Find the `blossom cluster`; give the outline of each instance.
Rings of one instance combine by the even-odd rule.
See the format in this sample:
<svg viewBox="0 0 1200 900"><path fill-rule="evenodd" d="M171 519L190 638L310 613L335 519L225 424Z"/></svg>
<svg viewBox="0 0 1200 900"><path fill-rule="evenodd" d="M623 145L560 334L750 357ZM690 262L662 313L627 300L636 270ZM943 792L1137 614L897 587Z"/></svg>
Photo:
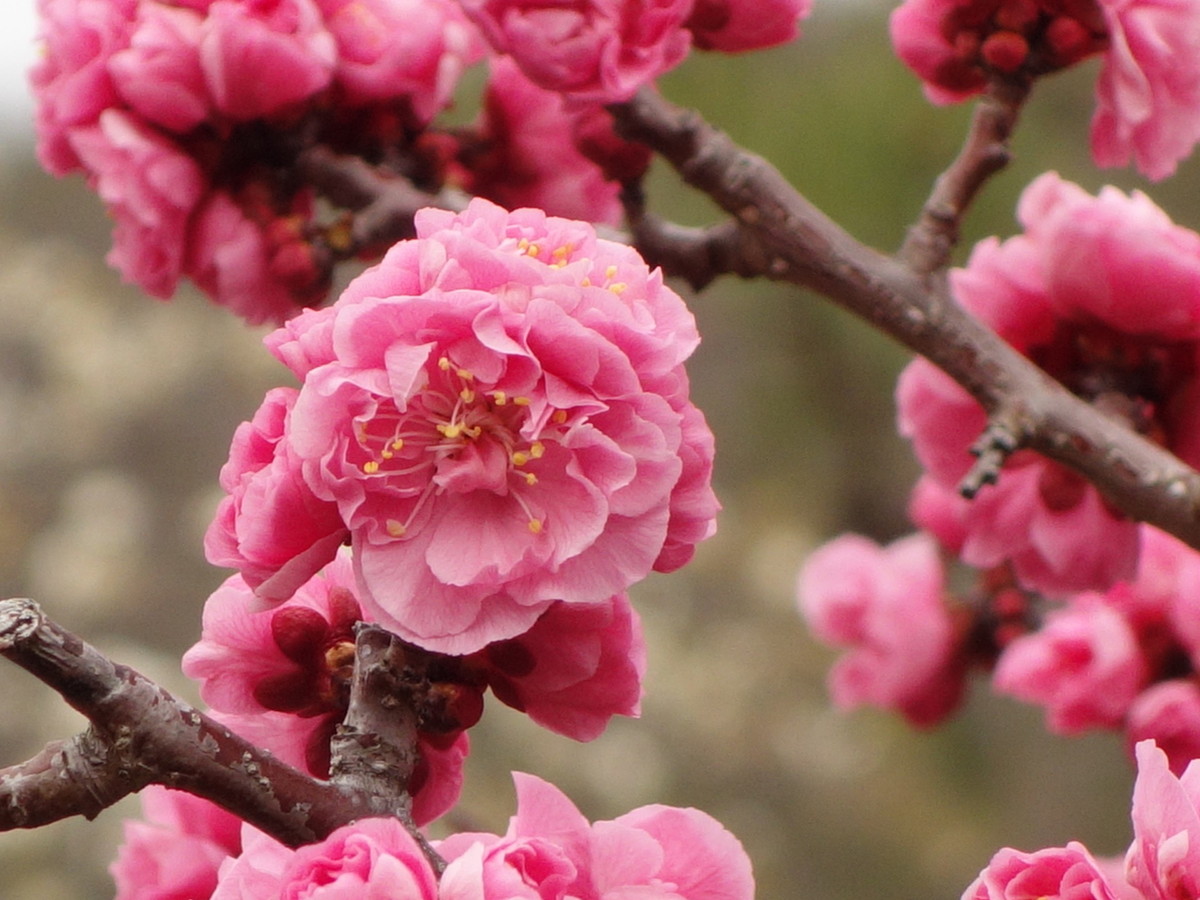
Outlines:
<svg viewBox="0 0 1200 900"><path fill-rule="evenodd" d="M729 0L675 1L652 10L640 2L580 4L578 9L430 0L38 0L44 53L31 76L37 107L38 155L44 167L58 176L81 171L106 205L115 227L109 261L129 281L157 298L170 297L183 277L251 323L278 323L327 298L334 263L354 254L382 252L354 231L355 193L305 171L303 154L315 145L377 167L379 172L431 193L451 184L509 206L537 206L559 215L612 224L620 219L619 182L642 175L649 153L617 138L601 103L615 98L602 91L568 91L592 100L565 108L563 78L537 78L547 69L591 67L596 78L631 92L681 60L691 45L735 52L792 39L808 0L783 0L765 6ZM462 72L492 53L483 111L473 127L435 129L433 120L452 103ZM521 68L502 52L512 49ZM484 33L500 43L490 50Z"/></svg>
<svg viewBox="0 0 1200 900"><path fill-rule="evenodd" d="M1196 625L1200 555L1167 535L1124 518L1084 479L1030 451L1017 452L1003 465L998 481L967 501L955 488L975 462L969 448L986 425L986 413L966 391L929 363L918 359L902 373L897 390L900 431L910 438L926 473L914 489L909 514L924 532L883 549L860 537L841 538L811 555L798 584L802 608L818 638L849 651L830 674L834 700L844 707L868 704L897 710L917 725L932 725L954 711L970 669L989 670L995 690L1044 706L1049 729L1068 734L1092 728L1121 729L1130 743L1153 737L1179 772L1200 750L1200 627ZM1200 421L1196 417L1200 366L1200 235L1175 225L1144 196L1105 189L1095 197L1049 173L1027 187L1017 210L1025 232L1004 242L992 237L977 245L965 267L950 274L956 299L1079 396L1193 463L1200 463ZM944 562L954 556L979 572L973 589L952 591Z"/></svg>
<svg viewBox="0 0 1200 900"><path fill-rule="evenodd" d="M666 900L751 900L755 892L749 861L739 842L712 818L697 810L647 805L610 821L589 822L559 790L533 776L516 774L518 808L505 834L462 833L432 844L447 865L439 881L424 850L398 820L367 818L336 830L323 841L292 850L246 825L237 831L235 818L203 800L153 787L142 795L148 822L126 822L125 841L111 870L118 887L117 900L153 896L159 900L226 900L248 897L264 900L294 897L329 898L369 897L402 900L510 900L520 898L662 897Z"/></svg>
<svg viewBox="0 0 1200 900"><path fill-rule="evenodd" d="M1192 763L1179 775L1169 769L1165 754L1150 740L1139 742L1136 748L1138 773L1133 792L1132 809L1133 841L1122 859L1097 858L1079 842L1029 853L1006 848L999 851L963 894L963 900L1015 900L1032 897L1054 900L1086 896L1095 900L1174 900L1181 897L1195 897L1200 887L1200 848L1195 844L1200 831L1200 763Z"/></svg>
<svg viewBox="0 0 1200 900"><path fill-rule="evenodd" d="M1163 4L1154 0L907 0L891 14L891 33L897 54L922 80L927 98L936 103L952 103L980 93L993 80L1023 81L1061 69L1098 54L1103 60L1096 91L1098 104L1092 121L1091 143L1094 159L1100 166L1121 166L1133 161L1144 174L1157 180L1169 176L1200 140L1200 6L1193 0Z"/></svg>

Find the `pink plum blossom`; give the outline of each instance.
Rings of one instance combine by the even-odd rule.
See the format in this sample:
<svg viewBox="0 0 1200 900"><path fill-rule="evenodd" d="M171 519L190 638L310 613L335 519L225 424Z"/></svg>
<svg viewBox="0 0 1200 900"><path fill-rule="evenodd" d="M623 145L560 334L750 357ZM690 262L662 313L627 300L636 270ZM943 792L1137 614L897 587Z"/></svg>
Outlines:
<svg viewBox="0 0 1200 900"><path fill-rule="evenodd" d="M108 64L114 86L122 99L132 111L146 120L174 132L187 132L213 115L212 104L200 62L199 49L203 18L197 11L143 1L138 5L136 22L128 46L113 55Z"/></svg>
<svg viewBox="0 0 1200 900"><path fill-rule="evenodd" d="M1121 900L1121 888L1112 886L1101 865L1082 844L1072 841L1065 847L1050 848L1028 853L1006 848L998 851L976 880L964 892L962 900Z"/></svg>
<svg viewBox="0 0 1200 900"><path fill-rule="evenodd" d="M891 16L891 34L898 56L922 79L927 96L935 103L955 102L979 93L992 78L1036 76L1068 66L1097 53L1103 60L1097 88L1097 107L1091 130L1091 148L1097 164L1104 166L1126 165L1132 159L1143 173L1157 180L1171 174L1200 138L1200 7L1195 0L1070 0L906 0Z"/></svg>
<svg viewBox="0 0 1200 900"><path fill-rule="evenodd" d="M1180 776L1192 761L1200 757L1200 685L1192 678L1175 678L1154 684L1141 693L1130 708L1125 724L1126 741L1133 746L1145 740L1152 740L1167 757L1170 770Z"/></svg>
<svg viewBox="0 0 1200 900"><path fill-rule="evenodd" d="M699 49L738 52L762 49L791 41L798 36L798 23L811 12L811 0L697 0L687 24L695 44Z"/></svg>
<svg viewBox="0 0 1200 900"><path fill-rule="evenodd" d="M657 806L642 807L614 820L590 823L557 788L532 776L515 773L518 807L505 835L460 834L438 843L438 850L449 862L441 883L441 900L501 900L582 897L592 898L657 897L673 900L752 900L754 883L749 860L739 841L712 818L699 810Z"/></svg>
<svg viewBox="0 0 1200 900"><path fill-rule="evenodd" d="M487 645L478 655L493 693L505 703L528 714L535 722L558 733L586 742L599 736L613 715L639 716L645 661L645 646L638 617L624 594L596 604L554 603L524 635Z"/></svg>
<svg viewBox="0 0 1200 900"><path fill-rule="evenodd" d="M510 207L529 206L543 209L551 214L600 223L617 224L622 217L618 183L607 180L599 167L583 156L576 145L574 125L594 108L568 109L561 95L539 87L524 76L510 57L494 57L490 62L490 73L481 128L486 151L465 161L464 172L468 188L474 193Z"/></svg>
<svg viewBox="0 0 1200 900"><path fill-rule="evenodd" d="M333 501L319 499L300 476L298 463L284 439L285 424L297 397L295 389L281 388L270 391L252 421L241 424L235 432L228 461L220 472L220 486L227 492L205 537L205 550L210 563L238 568L247 584L269 602L285 599L316 574L334 555L348 535Z"/></svg>
<svg viewBox="0 0 1200 900"><path fill-rule="evenodd" d="M426 123L449 104L462 72L485 55L483 41L454 0L317 0L326 26L337 44L337 60L333 75L341 100L355 107L402 97L408 98L418 121Z"/></svg>
<svg viewBox="0 0 1200 900"><path fill-rule="evenodd" d="M621 0L615 3L592 0L569 4L548 0L460 0L465 11L478 25L497 52L510 54L528 77L539 86L585 102L612 103L628 100L637 90L680 63L688 53L691 38L685 27L695 0Z"/></svg>
<svg viewBox="0 0 1200 900"><path fill-rule="evenodd" d="M205 177L194 161L176 146L125 112L110 108L100 114L96 124L72 129L67 140L89 174L89 179L114 220L113 247L107 259L130 282L138 285L155 297L166 298L172 294L182 270L189 219L207 188Z"/></svg>
<svg viewBox="0 0 1200 900"><path fill-rule="evenodd" d="M145 820L129 820L124 823L124 840L109 870L117 886L116 900L196 900L210 897L216 885L219 869L223 862L241 853L241 820L210 802L186 793L152 785L143 789L140 795Z"/></svg>
<svg viewBox="0 0 1200 900"><path fill-rule="evenodd" d="M799 607L816 636L827 644L848 649L830 671L829 682L835 704L845 709L867 704L900 711L915 725L931 725L944 718L959 702L963 685L963 670L954 623L944 601L945 588L942 568L934 542L926 535L914 535L884 547L857 535L843 535L820 548L808 558L798 578Z"/></svg>
<svg viewBox="0 0 1200 900"><path fill-rule="evenodd" d="M351 537L361 605L375 621L425 649L462 655L527 631L552 602L594 603L609 599L656 568L663 572L684 563L696 541L712 533L717 505L708 483L712 436L688 399L683 362L698 342L694 321L679 297L628 247L598 239L590 226L527 209L511 213L478 199L462 214L423 209L416 217L418 239L397 244L381 263L356 279L333 307L304 313L268 338L268 345L303 381L275 454L318 500L335 503ZM281 541L290 539L281 520Z"/></svg>
<svg viewBox="0 0 1200 900"><path fill-rule="evenodd" d="M1119 727L1136 697L1148 681L1148 666L1142 655L1132 626L1121 614L1106 604L1103 595L1084 594L1074 597L1068 607L1052 612L1039 630L1016 639L1003 650L992 679L996 690L1046 707L1047 725L1053 731L1070 734L1092 727Z"/></svg>
<svg viewBox="0 0 1200 900"><path fill-rule="evenodd" d="M1166 754L1150 740L1139 742L1135 749L1138 771L1133 792L1132 812L1134 839L1126 857L1127 880L1149 900L1177 900L1181 897L1200 896L1200 815L1196 809L1200 797L1200 765L1192 764L1178 777L1170 771Z"/></svg>
<svg viewBox="0 0 1200 900"><path fill-rule="evenodd" d="M38 139L37 154L42 165L55 175L63 175L82 166L68 136L76 127L96 125L102 111L117 104L117 95L108 66L113 55L128 45L138 0L38 0L37 8L41 23L40 34L43 52L30 74L31 85L37 102L36 121Z"/></svg>
<svg viewBox="0 0 1200 900"><path fill-rule="evenodd" d="M1110 187L1094 197L1050 172L1034 181L1023 194L1017 211L1026 233L1002 242L991 237L976 246L965 268L951 273L951 285L958 301L1080 396L1191 462L1200 461L1200 385L1195 376L1200 335L1200 235L1177 226L1142 194L1125 195ZM1133 578L1140 536L1137 526L1108 507L1095 488L1060 466L1024 450L1010 457L995 486L985 487L971 503L960 507L963 561L984 569L1010 561L1023 584L1051 594L1108 587L1113 581ZM926 361L917 360L903 372L897 390L900 431L912 439L919 460L947 498L973 463L969 448L986 424L983 409L960 387ZM929 513L932 496L925 487L924 512Z"/></svg>
<svg viewBox="0 0 1200 900"><path fill-rule="evenodd" d="M243 0L215 0L208 5L199 40L200 62L216 109L238 122L282 113L298 102L309 99L329 85L338 52L332 35L326 30L314 0L273 0L254 4Z"/></svg>
<svg viewBox="0 0 1200 900"><path fill-rule="evenodd" d="M248 829L242 855L223 866L213 900L241 900L252 896L256 900L285 900L302 897L312 900L359 900L363 898L396 898L400 900L437 900L438 890L436 877L420 846L398 820L389 818L367 818L337 829L324 840L292 850L266 836Z"/></svg>

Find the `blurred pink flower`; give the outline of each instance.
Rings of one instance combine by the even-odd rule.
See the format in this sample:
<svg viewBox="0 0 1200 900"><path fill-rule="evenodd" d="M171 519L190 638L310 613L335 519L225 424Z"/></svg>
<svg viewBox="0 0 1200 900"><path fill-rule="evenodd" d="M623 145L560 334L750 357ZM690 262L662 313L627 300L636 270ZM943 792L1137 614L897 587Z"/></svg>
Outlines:
<svg viewBox="0 0 1200 900"><path fill-rule="evenodd" d="M437 843L437 850L449 863L441 882L441 900L539 900L564 897L660 897L673 900L751 900L755 892L749 859L737 839L708 815L698 810L656 806L642 807L616 819L591 824L557 788L528 774L514 773L519 805L505 836L462 833Z"/></svg>
<svg viewBox="0 0 1200 900"><path fill-rule="evenodd" d="M996 690L1046 707L1047 724L1051 731L1068 734L1094 727L1119 728L1132 704L1148 681L1149 671L1130 623L1098 594L1083 594L1073 597L1068 607L1052 612L1038 631L1018 638L1003 650L992 678Z"/></svg>
<svg viewBox="0 0 1200 900"><path fill-rule="evenodd" d="M791 41L798 36L798 23L811 12L811 0L695 0L695 7L686 24L691 33L694 44L698 49L738 52L762 49Z"/></svg>
<svg viewBox="0 0 1200 900"><path fill-rule="evenodd" d="M419 122L426 123L449 104L463 70L483 58L486 46L454 0L317 0L327 28L336 41L338 54L333 79L342 101L354 106L407 98Z"/></svg>
<svg viewBox="0 0 1200 900"><path fill-rule="evenodd" d="M1167 757L1170 770L1177 775L1181 775L1193 759L1200 758L1200 685L1192 678L1175 678L1152 685L1138 696L1129 710L1125 725L1126 740L1132 746L1146 740L1152 740Z"/></svg>
<svg viewBox="0 0 1200 900"><path fill-rule="evenodd" d="M1139 742L1135 749L1138 771L1133 792L1132 812L1134 839L1126 857L1127 880L1149 900L1177 900L1182 897L1200 896L1200 815L1196 809L1200 797L1200 765L1190 763L1181 776L1175 776L1169 768L1166 754L1150 740Z"/></svg>
<svg viewBox="0 0 1200 900"><path fill-rule="evenodd" d="M525 77L510 57L492 57L481 127L485 150L465 160L464 175L469 191L511 208L526 206L544 209L548 214L616 225L622 216L618 183L606 179L602 169L581 154L575 143L575 125L595 108L589 107L568 108L561 95L539 87Z"/></svg>
<svg viewBox="0 0 1200 900"><path fill-rule="evenodd" d="M991 237L976 246L965 268L951 273L951 285L958 301L1077 394L1191 462L1200 461L1200 301L1200 236L1176 225L1144 196L1106 188L1095 198L1050 172L1034 181L1022 195L1017 214L1026 232L1002 243ZM1023 584L1050 594L1107 587L1116 580L1131 580L1136 566L1139 528L1109 508L1094 488L1068 470L1026 450L1011 456L996 485L985 487L974 500L962 507L962 559L984 569L1010 560ZM903 372L897 390L900 431L910 438L927 474L949 495L974 462L969 448L985 426L985 412L964 390L927 362L918 359Z"/></svg>
<svg viewBox="0 0 1200 900"><path fill-rule="evenodd" d="M961 699L964 672L954 625L946 607L944 577L936 545L927 535L917 534L883 547L858 535L845 535L828 543L810 555L799 575L798 592L800 608L814 634L825 643L848 649L830 671L829 682L834 701L843 710L866 704L899 711L915 725L932 725L947 716Z"/></svg>
<svg viewBox="0 0 1200 900"><path fill-rule="evenodd" d="M158 298L168 298L173 292L183 268L190 218L208 187L201 169L173 143L122 110L109 109L100 114L97 124L72 128L67 139L88 174L90 184L104 202L114 222L113 247L106 259L128 280Z"/></svg>
<svg viewBox="0 0 1200 900"><path fill-rule="evenodd" d="M292 106L317 94L329 85L338 52L332 35L326 30L314 0L268 0L254 3L243 0L213 0L207 7L200 35L199 52L203 72L217 110L237 121L261 118L288 111Z"/></svg>
<svg viewBox="0 0 1200 900"><path fill-rule="evenodd" d="M569 4L548 0L459 0L465 11L478 25L497 52L510 54L528 77L544 89L560 92L574 99L602 103L627 101L637 90L680 63L688 54L690 38L685 26L695 0L620 0L616 3L593 0Z"/></svg>
<svg viewBox="0 0 1200 900"><path fill-rule="evenodd" d="M109 870L116 883L116 900L203 900L211 895L217 883L218 870L223 862L241 852L241 820L212 803L189 794L151 784L140 792L144 820L128 820L123 824L124 839Z"/></svg>
<svg viewBox="0 0 1200 900"><path fill-rule="evenodd" d="M138 0L38 0L37 7L40 23L41 56L30 72L30 82L36 102L37 152L40 163L53 174L63 175L80 167L81 163L68 138L73 128L95 125L104 110L117 104L117 97L108 65L113 55L128 45Z"/></svg>
<svg viewBox="0 0 1200 900"><path fill-rule="evenodd" d="M1097 90L1097 109L1092 123L1091 144L1094 158L1100 166L1126 165L1132 158L1141 172L1156 180L1171 174L1200 138L1200 4L1195 0L1070 0L906 0L891 16L891 34L898 56L923 80L926 94L935 103L957 102L980 92L991 77L1037 76L1069 66L1098 53L1103 59Z"/></svg>
<svg viewBox="0 0 1200 900"><path fill-rule="evenodd" d="M339 828L320 842L291 849L260 833L248 830L242 855L222 868L219 883L211 900L239 900L250 897L260 900L280 900L303 897L312 900L350 900L354 898L401 898L405 900L436 900L438 893L436 876L420 847L398 820L387 818L366 818Z"/></svg>
<svg viewBox="0 0 1200 900"><path fill-rule="evenodd" d="M998 851L976 880L964 892L962 900L1082 900L1119 900L1123 895L1111 885L1100 864L1082 844L1072 841L1066 847L1045 849L1030 853L1007 848Z"/></svg>
<svg viewBox="0 0 1200 900"><path fill-rule="evenodd" d="M417 215L418 239L397 244L380 264L354 280L334 307L304 313L267 338L269 347L304 380L274 457L298 468L313 497L336 503L352 538L360 601L373 620L426 649L462 655L527 631L552 602L592 603L606 600L655 569L666 571L687 560L693 543L712 532L717 505L708 482L712 436L688 400L683 362L698 342L694 321L679 297L628 247L597 239L590 226L525 209L512 213L478 199L462 215L427 209Z"/></svg>
<svg viewBox="0 0 1200 900"><path fill-rule="evenodd" d="M203 17L195 11L151 2L138 3L136 21L128 46L113 55L108 64L114 86L122 99L132 111L146 120L174 132L187 132L212 115L211 100L200 63L199 48Z"/></svg>
<svg viewBox="0 0 1200 900"><path fill-rule="evenodd" d="M253 420L240 425L234 435L229 459L220 472L220 486L227 492L205 537L206 556L211 564L238 568L247 584L269 602L289 597L331 560L348 535L334 502L317 498L300 476L298 463L284 439L286 421L297 396L293 388L280 388L269 391Z"/></svg>

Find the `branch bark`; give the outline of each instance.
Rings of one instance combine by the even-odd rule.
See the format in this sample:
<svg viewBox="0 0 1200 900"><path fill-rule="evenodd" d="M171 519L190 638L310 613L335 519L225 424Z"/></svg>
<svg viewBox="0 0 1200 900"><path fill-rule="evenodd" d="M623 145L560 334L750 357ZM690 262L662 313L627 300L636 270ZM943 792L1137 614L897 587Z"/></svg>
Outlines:
<svg viewBox="0 0 1200 900"><path fill-rule="evenodd" d="M622 137L642 142L663 156L687 183L707 194L739 224L739 262L747 271L818 291L946 371L978 400L989 414L991 426L978 448L984 464L970 475L967 490L976 490L992 478L1006 454L1018 447L1030 447L1074 469L1098 487L1110 502L1132 518L1153 524L1200 550L1200 474L1172 455L1077 398L952 301L943 269L947 236L942 198L962 207L985 177L967 161L942 182L927 207L929 238L911 238L904 258L886 256L858 242L802 196L763 158L742 149L692 111L676 107L646 88L628 102L610 107ZM1015 106L1006 113L992 109L984 118L986 134L972 150L971 142L960 157L994 166L999 160L990 146L1003 137L1005 116L1010 127Z"/></svg>
<svg viewBox="0 0 1200 900"><path fill-rule="evenodd" d="M291 847L313 842L356 819L402 805L407 780L377 776L369 786L317 780L289 766L241 738L132 669L115 663L73 634L47 618L37 604L27 599L0 600L0 653L50 686L92 723L87 731L69 740L51 743L30 761L0 771L0 830L36 827L74 814L91 818L121 798L152 783L183 789L216 803Z"/></svg>

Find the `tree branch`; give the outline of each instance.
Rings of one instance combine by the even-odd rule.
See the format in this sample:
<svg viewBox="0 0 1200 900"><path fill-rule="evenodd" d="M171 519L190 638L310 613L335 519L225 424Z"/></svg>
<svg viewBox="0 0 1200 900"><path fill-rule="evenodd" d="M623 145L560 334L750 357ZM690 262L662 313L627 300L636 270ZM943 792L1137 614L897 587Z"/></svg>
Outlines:
<svg viewBox="0 0 1200 900"><path fill-rule="evenodd" d="M1073 395L952 301L943 272L919 271L858 242L803 197L767 161L736 146L729 137L708 125L697 113L676 107L646 88L628 102L610 107L621 135L648 145L669 161L687 183L704 192L739 222L741 229L760 247L761 274L816 290L944 369L982 404L993 421L1004 423L1005 444L1035 449L1079 472L1129 517L1154 524L1200 550L1200 473ZM948 178L934 193L933 207L941 194L968 200L980 175ZM928 249L910 249L926 267L942 253L936 227ZM995 465L995 453L988 453L988 465Z"/></svg>
<svg viewBox="0 0 1200 900"><path fill-rule="evenodd" d="M92 727L71 740L50 744L28 762L0 771L0 830L37 826L75 814L93 817L105 807L153 782L181 789L213 801L286 844L296 846L323 838L336 828L372 812L387 800L356 787L316 780L250 744L130 668L115 663L46 617L33 600L0 600L0 653L59 692L67 703L87 717ZM407 782L376 780L371 791L395 795Z"/></svg>

